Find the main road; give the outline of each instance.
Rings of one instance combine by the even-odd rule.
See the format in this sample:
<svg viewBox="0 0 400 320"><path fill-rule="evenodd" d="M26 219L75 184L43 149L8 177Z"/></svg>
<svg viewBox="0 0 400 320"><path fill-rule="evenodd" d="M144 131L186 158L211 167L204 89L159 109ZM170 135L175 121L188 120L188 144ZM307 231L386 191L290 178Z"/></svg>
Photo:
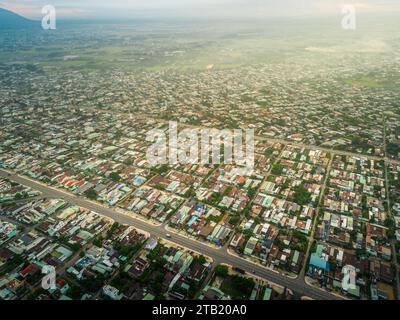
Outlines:
<svg viewBox="0 0 400 320"><path fill-rule="evenodd" d="M40 183L5 170L0 170L0 177L7 178L41 192L46 196L52 198L61 198L70 203L93 211L99 214L110 218L119 223L133 226L149 233L154 237L162 238L193 251L198 252L211 258L217 263L224 263L235 266L244 270L249 273L254 273L259 277L287 288L291 290L297 295L307 296L313 299L320 300L336 300L341 298L320 289L307 285L301 277L294 279L289 278L276 272L236 256L230 255L225 247L218 249L205 244L199 241L173 233L172 238L167 239L166 234L165 226L155 225L125 214L119 213L113 209L72 194L63 190L50 187Z"/></svg>

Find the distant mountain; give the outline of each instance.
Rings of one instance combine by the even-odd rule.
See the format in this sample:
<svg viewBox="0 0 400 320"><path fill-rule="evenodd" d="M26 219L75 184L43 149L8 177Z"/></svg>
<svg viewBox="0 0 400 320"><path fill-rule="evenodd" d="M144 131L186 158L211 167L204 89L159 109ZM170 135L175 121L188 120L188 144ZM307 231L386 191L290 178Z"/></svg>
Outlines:
<svg viewBox="0 0 400 320"><path fill-rule="evenodd" d="M23 17L15 13L5 9L0 8L0 30L5 29L22 29L33 28L39 24L36 22Z"/></svg>

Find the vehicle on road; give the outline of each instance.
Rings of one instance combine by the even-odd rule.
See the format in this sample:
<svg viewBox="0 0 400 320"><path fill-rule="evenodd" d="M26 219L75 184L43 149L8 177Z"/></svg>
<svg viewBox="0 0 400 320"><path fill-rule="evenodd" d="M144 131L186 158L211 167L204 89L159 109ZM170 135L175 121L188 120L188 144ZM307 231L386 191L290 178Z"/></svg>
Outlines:
<svg viewBox="0 0 400 320"><path fill-rule="evenodd" d="M171 234L167 233L166 236L169 240L171 238Z"/></svg>
<svg viewBox="0 0 400 320"><path fill-rule="evenodd" d="M241 274L245 274L245 271L243 269L236 267L234 267L233 270Z"/></svg>

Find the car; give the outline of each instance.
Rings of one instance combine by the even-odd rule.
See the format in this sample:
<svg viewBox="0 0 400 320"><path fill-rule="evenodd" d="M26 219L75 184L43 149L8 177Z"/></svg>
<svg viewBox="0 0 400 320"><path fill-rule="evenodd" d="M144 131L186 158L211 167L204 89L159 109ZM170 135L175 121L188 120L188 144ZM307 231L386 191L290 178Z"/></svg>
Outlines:
<svg viewBox="0 0 400 320"><path fill-rule="evenodd" d="M171 238L171 234L167 233L166 236L167 238Z"/></svg>
<svg viewBox="0 0 400 320"><path fill-rule="evenodd" d="M233 269L234 271L244 275L246 272L242 269L237 267L233 267Z"/></svg>

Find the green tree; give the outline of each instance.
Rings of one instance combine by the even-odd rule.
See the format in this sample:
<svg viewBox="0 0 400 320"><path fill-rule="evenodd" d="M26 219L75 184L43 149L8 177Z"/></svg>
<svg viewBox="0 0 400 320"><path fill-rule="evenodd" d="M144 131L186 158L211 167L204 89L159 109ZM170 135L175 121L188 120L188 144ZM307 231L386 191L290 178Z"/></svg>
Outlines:
<svg viewBox="0 0 400 320"><path fill-rule="evenodd" d="M98 196L96 190L95 192L94 188L91 188L84 192L84 193L86 197L92 200L96 200Z"/></svg>
<svg viewBox="0 0 400 320"><path fill-rule="evenodd" d="M229 270L227 266L223 265L219 265L215 268L215 272L216 276L225 277L228 275Z"/></svg>
<svg viewBox="0 0 400 320"><path fill-rule="evenodd" d="M121 178L118 172L112 172L109 176L111 179L117 182L120 181Z"/></svg>
<svg viewBox="0 0 400 320"><path fill-rule="evenodd" d="M298 186L297 185L294 189L295 192L294 197L294 202L295 202L300 205L305 205L310 203L311 201L311 193L302 185Z"/></svg>

